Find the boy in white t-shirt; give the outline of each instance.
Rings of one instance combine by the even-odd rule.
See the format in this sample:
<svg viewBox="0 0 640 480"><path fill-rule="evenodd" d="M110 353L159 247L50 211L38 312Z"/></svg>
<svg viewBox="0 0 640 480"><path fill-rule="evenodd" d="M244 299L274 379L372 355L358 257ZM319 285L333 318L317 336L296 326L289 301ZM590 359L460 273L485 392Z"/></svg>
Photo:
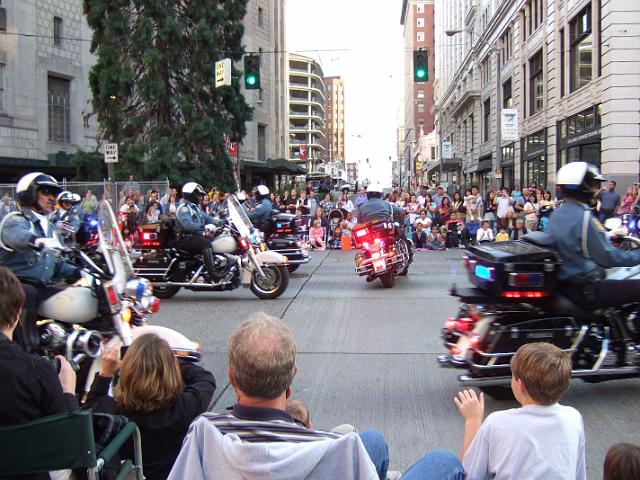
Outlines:
<svg viewBox="0 0 640 480"><path fill-rule="evenodd" d="M519 348L511 362L512 377L511 386L515 398L523 407L491 413L483 423L484 407L484 395L478 397L473 389L459 392L455 402L465 421L465 430L461 458L468 480L503 479L525 479L532 480L561 479L586 480L584 427L581 415L574 408L557 403L566 391L570 382L572 366L570 355L552 344L539 342L527 344Z"/></svg>

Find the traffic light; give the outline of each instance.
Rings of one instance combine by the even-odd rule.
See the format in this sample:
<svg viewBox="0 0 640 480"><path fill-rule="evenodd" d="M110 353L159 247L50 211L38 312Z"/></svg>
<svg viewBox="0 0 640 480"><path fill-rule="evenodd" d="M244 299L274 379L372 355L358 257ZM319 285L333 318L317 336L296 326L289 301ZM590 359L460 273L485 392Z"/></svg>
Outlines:
<svg viewBox="0 0 640 480"><path fill-rule="evenodd" d="M413 53L413 60L414 82L428 82L428 52L425 50L415 50Z"/></svg>
<svg viewBox="0 0 640 480"><path fill-rule="evenodd" d="M260 59L259 55L252 54L244 56L244 79L245 89L249 90L252 89L260 89Z"/></svg>

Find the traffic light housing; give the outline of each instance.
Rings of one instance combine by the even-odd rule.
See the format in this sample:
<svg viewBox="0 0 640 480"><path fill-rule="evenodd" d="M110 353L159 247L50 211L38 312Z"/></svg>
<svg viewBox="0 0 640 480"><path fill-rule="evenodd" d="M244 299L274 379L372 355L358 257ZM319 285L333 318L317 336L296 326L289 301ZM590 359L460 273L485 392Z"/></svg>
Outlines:
<svg viewBox="0 0 640 480"><path fill-rule="evenodd" d="M260 59L259 55L252 54L244 56L244 81L245 89L249 90L254 89L260 89Z"/></svg>
<svg viewBox="0 0 640 480"><path fill-rule="evenodd" d="M428 82L428 51L424 50L415 50L413 53L413 62L414 82Z"/></svg>

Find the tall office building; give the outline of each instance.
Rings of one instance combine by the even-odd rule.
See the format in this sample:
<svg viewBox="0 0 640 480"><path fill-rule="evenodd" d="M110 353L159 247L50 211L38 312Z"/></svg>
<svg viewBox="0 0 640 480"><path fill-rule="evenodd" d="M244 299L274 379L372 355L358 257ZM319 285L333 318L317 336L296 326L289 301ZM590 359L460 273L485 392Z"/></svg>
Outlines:
<svg viewBox="0 0 640 480"><path fill-rule="evenodd" d="M327 147L327 160L334 164L340 163L342 169L345 169L345 152L344 148L345 140L344 81L338 76L324 78L327 93L326 106L325 136Z"/></svg>
<svg viewBox="0 0 640 480"><path fill-rule="evenodd" d="M598 165L606 175L625 185L638 180L639 123L638 92L640 88L640 49L636 41L640 33L640 23L634 20L640 13L640 3L623 0L545 0L463 1L435 0L436 16L436 55L435 112L441 163L434 171L454 189L475 184L485 187L490 184L512 186L534 182L552 188L557 169L569 161L583 160Z"/></svg>
<svg viewBox="0 0 640 480"><path fill-rule="evenodd" d="M399 172L405 172L400 175L403 184L410 184L417 185L423 183L422 176L422 168L425 164L419 145L425 141L420 139L434 130L434 117L432 111L433 102L434 62L435 55L434 46L434 0L403 0L401 16L401 23L404 27L404 63L405 67L404 78L404 123L399 126L398 139L400 143L399 156ZM428 79L424 82L415 82L413 71L413 52L419 49L424 50L428 56Z"/></svg>

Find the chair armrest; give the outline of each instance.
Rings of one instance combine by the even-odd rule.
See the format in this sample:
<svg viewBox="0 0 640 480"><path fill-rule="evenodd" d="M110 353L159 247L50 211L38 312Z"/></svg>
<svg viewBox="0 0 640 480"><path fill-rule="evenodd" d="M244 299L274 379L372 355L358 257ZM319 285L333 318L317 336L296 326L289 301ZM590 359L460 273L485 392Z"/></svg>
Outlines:
<svg viewBox="0 0 640 480"><path fill-rule="evenodd" d="M104 460L102 461L105 463L109 462L113 457L130 437L136 432L137 426L135 422L130 421L126 425L100 453L97 458Z"/></svg>

